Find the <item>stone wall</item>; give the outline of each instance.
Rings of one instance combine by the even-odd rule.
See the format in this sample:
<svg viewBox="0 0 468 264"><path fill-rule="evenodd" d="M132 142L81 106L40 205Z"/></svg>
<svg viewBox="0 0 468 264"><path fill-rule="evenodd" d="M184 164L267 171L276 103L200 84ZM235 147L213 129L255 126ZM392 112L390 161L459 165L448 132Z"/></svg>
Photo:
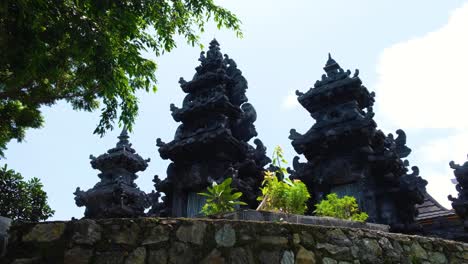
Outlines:
<svg viewBox="0 0 468 264"><path fill-rule="evenodd" d="M73 264L90 263L133 264L146 263L263 263L267 264L318 263L330 264L361 263L468 263L468 244L434 238L394 234L371 230L277 223L198 219L173 219L142 218L132 219L83 220L66 222L50 222L35 224L12 225L7 255L0 263L66 263Z"/></svg>

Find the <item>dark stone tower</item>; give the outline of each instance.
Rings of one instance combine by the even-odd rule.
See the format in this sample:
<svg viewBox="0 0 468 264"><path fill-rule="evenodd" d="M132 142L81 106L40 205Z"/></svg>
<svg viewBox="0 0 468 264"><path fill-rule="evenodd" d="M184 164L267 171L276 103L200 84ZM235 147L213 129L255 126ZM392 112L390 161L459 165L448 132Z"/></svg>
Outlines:
<svg viewBox="0 0 468 264"><path fill-rule="evenodd" d="M167 170L167 178L160 182L157 175L154 181L158 192L152 196L158 197L161 192L165 193L164 205L156 205L160 210L160 215L190 217L199 213L205 200L196 193L204 190L214 181L219 183L228 177L233 177L233 181L236 188L244 193L243 200L252 207L257 204L256 199L263 176L264 166L271 161L266 155L266 149L259 139L254 140L256 147L252 147L247 142L257 135L254 124L257 117L254 107L249 103L246 96L247 82L235 62L226 55L222 55L217 41L213 40L206 55L202 52L199 60L202 64L196 68L196 72L192 80L187 83L182 77L179 82L183 91L187 93L181 108L170 106L174 120L182 123L178 128L175 134L174 140L166 144L158 138L157 143L161 157L172 161ZM151 213L158 214L153 209Z"/></svg>
<svg viewBox="0 0 468 264"><path fill-rule="evenodd" d="M409 162L400 159L407 157L411 151L406 145L406 134L401 130L396 131L398 136L395 140L392 134L386 135L381 131L376 129L377 125L373 119L374 92L370 93L363 85L358 75L358 69L352 76L350 71L344 71L330 55L324 69L326 73L307 93L296 92L299 102L317 122L303 136L292 129L289 137L297 153L302 154L306 157L308 163L299 163L299 157L295 157L293 163L294 170L290 170L292 177L299 179L306 183L312 196L308 207L313 209L315 204L324 198L327 194L334 192L340 195L350 195L355 196L362 210L368 213L370 222L382 223L391 225L394 230L412 230L416 213L415 204L423 202L426 182L418 174L418 167L412 167L413 173L407 174Z"/></svg>
<svg viewBox="0 0 468 264"><path fill-rule="evenodd" d="M85 218L106 218L129 217L136 217L144 215L144 210L150 206L148 196L138 188L134 181L137 177L136 173L140 171L144 171L148 165L149 159L145 160L135 152L128 140L127 130L124 128L119 137L119 141L116 146L98 157L90 156L92 168L102 171L98 174L100 181L94 187L87 191L81 191L79 187L75 190L75 202L80 207L85 205Z"/></svg>
<svg viewBox="0 0 468 264"><path fill-rule="evenodd" d="M458 192L458 197L454 198L450 194L448 198L452 202L452 206L458 216L462 219L465 232L468 232L468 161L461 165L455 164L454 161L450 161L450 167L454 170L454 174L457 180L456 189Z"/></svg>

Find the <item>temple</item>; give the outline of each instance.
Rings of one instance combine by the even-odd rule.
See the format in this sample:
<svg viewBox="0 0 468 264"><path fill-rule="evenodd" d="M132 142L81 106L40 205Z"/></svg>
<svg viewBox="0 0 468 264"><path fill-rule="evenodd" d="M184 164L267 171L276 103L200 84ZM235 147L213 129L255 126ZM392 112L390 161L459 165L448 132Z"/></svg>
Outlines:
<svg viewBox="0 0 468 264"><path fill-rule="evenodd" d="M105 218L132 217L145 216L144 210L150 206L149 199L145 193L138 188L134 181L137 177L136 173L140 171L144 171L148 165L149 159L145 160L132 148L126 128L124 128L119 137L116 147L97 157L90 156L92 168L102 171L98 174L100 181L94 187L87 191L83 191L78 187L75 193L75 202L80 207L85 205L85 218Z"/></svg>
<svg viewBox="0 0 468 264"><path fill-rule="evenodd" d="M263 177L263 167L271 161L266 155L266 148L259 139L254 139L255 148L247 142L258 135L254 125L257 117L255 109L248 101L246 96L247 82L233 60L220 52L218 41L214 40L210 43L208 53L202 52L199 59L201 65L196 68L196 72L192 80L187 82L182 77L179 82L182 89L187 94L182 104L182 108L178 108L172 103L170 107L173 118L176 122L181 122L175 133L174 139L167 144L157 138L157 144L161 158L173 161L167 168L167 178L162 181L156 175L154 180L157 192L152 194L153 205L157 210L152 209L153 215L190 217L199 214L205 199L196 193L203 191L214 182L221 183L226 177L232 177L234 187L243 193L242 199L252 208L258 203L256 200ZM164 193L163 203L159 205L158 200L160 193Z"/></svg>
<svg viewBox="0 0 468 264"><path fill-rule="evenodd" d="M351 195L355 197L363 211L369 214L369 222L388 224L395 231L411 232L418 229L415 219L417 212L415 205L424 203L426 181L419 177L419 169L415 166L411 167L412 172L408 173L409 162L401 160L410 154L411 150L406 145L406 136L403 130L396 130L397 138L391 134L385 135L381 130L377 130L377 125L373 119L374 115L373 108L375 94L362 85L357 69L353 75L349 70L344 71L330 55L324 68L325 73L307 93L296 92L300 104L307 110L316 121L309 131L302 135L292 129L289 137L296 152L305 156L307 163L299 163L299 157L294 158L293 169L290 169L291 178L300 179L307 185L312 196L309 202L309 208L313 209L315 204L321 200L328 194L333 192L339 195Z"/></svg>

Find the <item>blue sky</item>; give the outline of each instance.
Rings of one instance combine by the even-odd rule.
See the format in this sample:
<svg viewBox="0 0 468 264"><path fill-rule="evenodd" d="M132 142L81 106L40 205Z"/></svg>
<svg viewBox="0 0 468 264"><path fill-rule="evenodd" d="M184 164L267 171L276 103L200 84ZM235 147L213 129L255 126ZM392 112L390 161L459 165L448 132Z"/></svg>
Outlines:
<svg viewBox="0 0 468 264"><path fill-rule="evenodd" d="M408 133L408 146L414 150L409 157L411 164L419 166L422 176L429 181L428 191L445 206L450 206L446 195L456 193L450 180L454 176L448 165L448 161L465 162L468 151L468 123L466 119L466 100L468 93L466 75L468 56L468 2L427 0L401 1L325 1L228 0L218 2L238 15L243 23L244 39L237 39L232 31L219 31L211 25L201 37L205 47L214 36L220 42L222 51L234 59L249 82L248 98L257 110L258 118L255 124L260 138L271 152L276 145L282 146L289 161L296 155L288 138L290 129L294 128L301 133L306 132L314 122L306 110L298 105L293 95L295 90L307 91L322 74L328 51L344 69L360 69L360 76L368 90L376 92L375 119L381 129L387 134L401 127ZM51 219L62 220L82 217L85 209L75 206L73 193L78 186L85 190L92 187L98 180L98 171L92 169L89 163L89 154L100 155L115 145L120 129L109 132L103 139L92 133L99 120L99 113L75 112L66 103L59 103L51 107L44 107L45 125L42 129L29 130L23 143L10 142L6 155L7 159L0 162L19 172L26 178L37 177L41 179L49 196L50 204L57 214ZM139 93L140 112L130 139L138 153L145 158L152 158L148 169L140 173L137 183L143 191L150 192L153 188L151 180L155 174L165 177L168 162L160 158L155 145L156 138L160 137L167 142L171 140L178 125L171 117L169 109L170 102L180 106L185 95L178 85L179 76L190 80L198 63L200 49L179 41L176 50L157 58L151 53L145 54L158 62L158 93Z"/></svg>

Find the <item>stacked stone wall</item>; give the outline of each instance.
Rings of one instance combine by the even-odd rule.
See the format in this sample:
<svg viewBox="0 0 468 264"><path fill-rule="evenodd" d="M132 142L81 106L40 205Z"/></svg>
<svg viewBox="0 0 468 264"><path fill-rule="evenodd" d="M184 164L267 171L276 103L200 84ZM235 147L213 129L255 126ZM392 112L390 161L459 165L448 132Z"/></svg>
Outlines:
<svg viewBox="0 0 468 264"><path fill-rule="evenodd" d="M269 264L310 263L337 264L360 263L468 263L468 244L435 238L411 236L361 229L329 227L294 224L202 219L180 219L141 218L131 219L84 220L65 222L48 222L36 224L12 225L7 254L0 263L67 263L71 264L92 263L126 264L163 263L262 263Z"/></svg>

